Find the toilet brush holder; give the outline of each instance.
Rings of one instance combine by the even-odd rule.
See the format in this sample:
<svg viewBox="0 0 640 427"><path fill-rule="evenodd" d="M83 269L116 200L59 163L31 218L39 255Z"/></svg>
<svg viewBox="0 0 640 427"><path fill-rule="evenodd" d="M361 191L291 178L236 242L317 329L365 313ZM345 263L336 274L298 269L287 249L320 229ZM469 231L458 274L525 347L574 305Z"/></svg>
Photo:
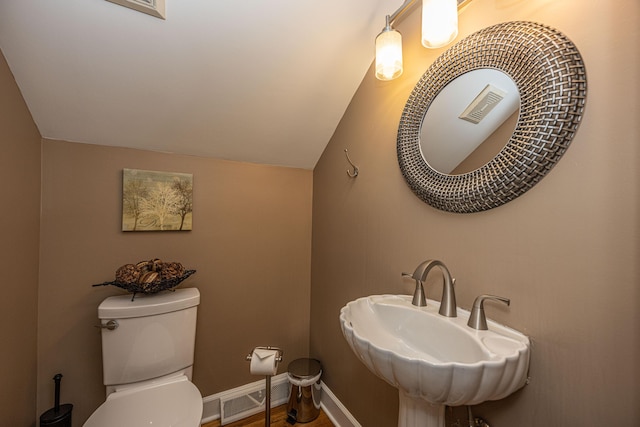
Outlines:
<svg viewBox="0 0 640 427"><path fill-rule="evenodd" d="M55 390L54 407L43 413L40 418L40 427L72 427L72 414L73 404L66 404L60 405L60 385L62 374L56 374L53 378L55 385Z"/></svg>

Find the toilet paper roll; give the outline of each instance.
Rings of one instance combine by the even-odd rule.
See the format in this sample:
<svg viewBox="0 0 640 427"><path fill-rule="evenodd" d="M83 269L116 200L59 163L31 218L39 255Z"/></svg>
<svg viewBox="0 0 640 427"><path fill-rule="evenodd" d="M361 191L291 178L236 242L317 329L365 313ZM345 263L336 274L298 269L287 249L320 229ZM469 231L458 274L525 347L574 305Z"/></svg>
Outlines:
<svg viewBox="0 0 640 427"><path fill-rule="evenodd" d="M276 374L278 361L277 362L278 350L257 348L252 351L250 367L250 373L254 375L268 375L272 376Z"/></svg>

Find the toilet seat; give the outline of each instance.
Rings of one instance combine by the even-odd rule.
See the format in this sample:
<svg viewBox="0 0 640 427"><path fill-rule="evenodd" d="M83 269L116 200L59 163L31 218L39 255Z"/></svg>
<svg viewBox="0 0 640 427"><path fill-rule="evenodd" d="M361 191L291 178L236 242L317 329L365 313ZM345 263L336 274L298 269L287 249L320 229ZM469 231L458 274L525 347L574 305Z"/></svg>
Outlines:
<svg viewBox="0 0 640 427"><path fill-rule="evenodd" d="M85 423L83 427L139 427L145 425L151 425L155 427L195 427L200 426L203 407L202 397L196 386L188 380L186 376L182 375L163 382L153 383L138 387L132 387L109 394L106 401L97 409Z"/></svg>

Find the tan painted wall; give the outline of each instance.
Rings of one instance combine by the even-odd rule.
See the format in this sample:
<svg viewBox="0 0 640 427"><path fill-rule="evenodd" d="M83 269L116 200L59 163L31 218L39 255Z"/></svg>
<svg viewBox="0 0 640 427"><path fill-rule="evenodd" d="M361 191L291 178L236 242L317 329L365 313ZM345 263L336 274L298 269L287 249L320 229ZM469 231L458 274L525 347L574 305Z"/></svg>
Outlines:
<svg viewBox="0 0 640 427"><path fill-rule="evenodd" d="M395 82L376 82L370 69L315 170L313 224L311 353L323 361L325 382L365 427L394 426L398 407L396 390L368 372L352 353L341 334L338 319L339 309L351 299L370 294L412 292L412 282L402 280L399 273L413 270L423 259L443 259L457 279L458 304L467 310L479 293L492 293L512 298L511 307L487 306L489 316L527 333L532 339L531 384L509 398L479 406L474 410L495 425L520 427L598 425L630 425L640 423L640 367L639 262L640 256L639 127L640 71L640 8L637 0L586 2L575 0L475 0L460 17L461 37L499 21L533 20L562 30L578 46L586 63L588 78L588 100L583 122L571 147L554 170L532 190L507 205L482 213L461 215L438 211L418 200L405 183L398 168L395 139L401 112L413 86L441 51L423 50L418 39L419 11L412 13L398 26L404 37L405 74ZM360 170L360 176L352 180L346 174L345 147ZM427 287L427 296L440 299L440 280L432 280ZM461 415L457 410L448 422Z"/></svg>
<svg viewBox="0 0 640 427"><path fill-rule="evenodd" d="M285 362L308 355L312 176L311 171L133 150L45 140L43 144L43 187L39 302L38 411L45 410L52 403L51 378L58 371L63 373L63 400L74 403L74 425L80 425L104 399L102 380L100 333L92 326L97 323L97 306L105 297L120 293L115 287L93 288L92 284L112 280L116 268L123 264L154 258L178 261L198 271L182 286L197 287L201 293L197 327L194 381L204 396L261 379L250 375L245 356L256 345L277 345L285 349ZM121 232L121 192L123 168L193 173L194 183L193 232Z"/></svg>
<svg viewBox="0 0 640 427"><path fill-rule="evenodd" d="M324 380L366 427L394 425L397 408L397 392L369 373L353 356L340 334L337 318L339 307L357 296L387 292L410 292L411 283L402 282L398 275L430 257L444 259L458 279L458 301L466 309L478 293L491 292L512 297L511 309L489 308L490 316L533 337L532 384L510 398L476 408L495 425L628 425L640 420L635 404L640 399L637 362L640 358L638 302L639 209L638 176L639 105L638 4L633 0L614 3L546 0L475 0L461 18L461 36L500 21L523 19L549 24L565 32L578 46L586 60L589 82L587 110L576 140L560 163L538 186L513 203L482 214L458 215L436 211L414 197L400 176L395 155L395 133L402 108L413 85L438 53L417 47L418 13L408 16L400 26L405 39L405 74L400 80L382 84L368 74L314 173L313 249L311 353L324 363ZM39 297L37 293L40 180L40 137L3 58L0 64L0 138L4 154L0 157L4 228L0 252L7 265L0 331L5 350L0 353L3 383L0 393L0 419L12 425L35 425L35 417L53 404L52 375L63 371L63 401L73 401L76 426L102 401L99 336L93 329L96 304L118 290L93 287L89 285L109 279L119 264L152 257L179 260L199 271L184 286L196 286L203 292L198 328L195 381L205 396L253 380L242 357L252 345L276 343L285 347L288 360L305 355L308 349L309 251L311 181L310 172L157 153L45 141L43 159L43 201ZM188 233L120 233L120 174L123 167L193 172L196 186L195 230ZM345 146L362 169L356 181L346 177ZM429 284L428 296L439 298L439 283ZM18 215L6 208L11 200L21 203Z"/></svg>
<svg viewBox="0 0 640 427"><path fill-rule="evenodd" d="M0 179L0 189L2 236L0 240L0 256L3 266L2 271L3 291L0 300L0 336L2 343L0 358L0 424L16 426L32 425L34 418L36 397L35 388L36 380L37 310L39 215L40 193L40 136L5 60L4 55L0 53Z"/></svg>

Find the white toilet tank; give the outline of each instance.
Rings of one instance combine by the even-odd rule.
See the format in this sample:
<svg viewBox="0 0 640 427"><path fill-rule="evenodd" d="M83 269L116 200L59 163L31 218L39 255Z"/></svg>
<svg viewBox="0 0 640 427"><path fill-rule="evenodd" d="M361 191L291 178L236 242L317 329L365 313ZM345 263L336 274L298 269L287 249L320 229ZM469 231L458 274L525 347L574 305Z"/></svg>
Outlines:
<svg viewBox="0 0 640 427"><path fill-rule="evenodd" d="M113 330L102 328L103 376L103 381L106 386L122 385L151 379L189 368L193 365L194 356L197 306L200 301L199 291L195 288L186 288L149 295L137 294L133 300L130 294L106 298L98 307L98 315L104 327L111 320L117 322L117 327Z"/></svg>

